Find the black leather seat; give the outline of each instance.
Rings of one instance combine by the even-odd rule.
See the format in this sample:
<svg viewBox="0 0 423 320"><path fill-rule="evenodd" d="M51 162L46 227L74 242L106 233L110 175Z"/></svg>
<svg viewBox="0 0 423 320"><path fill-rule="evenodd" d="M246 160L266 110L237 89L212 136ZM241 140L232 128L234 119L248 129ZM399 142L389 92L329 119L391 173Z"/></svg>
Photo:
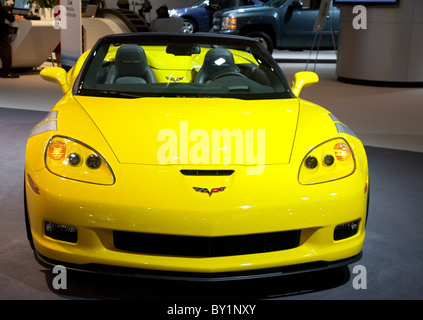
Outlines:
<svg viewBox="0 0 423 320"><path fill-rule="evenodd" d="M147 62L145 51L140 46L133 44L129 44L123 45L117 50L114 66L110 69L106 78L106 83L140 83L138 84L152 83L156 82L154 74Z"/></svg>
<svg viewBox="0 0 423 320"><path fill-rule="evenodd" d="M214 78L228 73L240 73L239 69L235 64L233 55L228 49L220 48L213 48L206 53L202 67L198 73L196 78L195 83L200 84L207 83Z"/></svg>

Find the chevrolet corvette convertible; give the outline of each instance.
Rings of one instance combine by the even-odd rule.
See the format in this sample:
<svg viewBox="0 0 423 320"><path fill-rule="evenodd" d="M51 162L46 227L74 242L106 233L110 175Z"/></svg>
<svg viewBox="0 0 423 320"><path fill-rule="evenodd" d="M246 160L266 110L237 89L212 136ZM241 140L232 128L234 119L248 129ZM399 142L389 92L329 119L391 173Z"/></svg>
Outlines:
<svg viewBox="0 0 423 320"><path fill-rule="evenodd" d="M212 281L274 276L322 269L349 264L360 259L365 234L369 189L367 158L362 143L350 129L326 109L298 97L302 88L318 82L317 74L310 72L297 72L290 86L279 66L259 42L250 38L209 34L184 34L134 33L105 36L90 50L84 53L70 71L55 67L42 69L41 76L60 85L64 95L43 120L32 129L27 142L25 166L25 216L28 239L40 262L80 270L156 278Z"/></svg>

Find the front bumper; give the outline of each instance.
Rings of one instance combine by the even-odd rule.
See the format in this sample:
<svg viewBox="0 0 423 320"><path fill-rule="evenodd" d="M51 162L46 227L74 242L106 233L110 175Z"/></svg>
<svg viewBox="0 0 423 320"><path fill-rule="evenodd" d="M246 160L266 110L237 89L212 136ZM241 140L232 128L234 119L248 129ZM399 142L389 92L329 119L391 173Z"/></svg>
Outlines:
<svg viewBox="0 0 423 320"><path fill-rule="evenodd" d="M217 30L214 30L214 32L222 34L231 35L240 35L240 30L234 29L233 30L229 29L221 29Z"/></svg>
<svg viewBox="0 0 423 320"><path fill-rule="evenodd" d="M359 258L364 240L367 202L367 193L363 191L368 180L357 170L352 176L336 181L310 186L300 185L297 181L297 170L290 169L288 165L268 166L261 176L246 176L244 167L238 166L233 177L187 177L180 174L180 166L121 165L119 172L115 168L116 182L113 186L102 186L74 181L57 177L44 169L35 172L27 164L26 171L40 191L39 196L33 192L27 181L26 189L29 219L36 252L43 261L82 270L118 270L138 276L142 274L154 277L159 273L166 278L182 277L196 279L228 279L281 274L325 268L349 263ZM300 230L298 242L294 247L275 251L213 256L194 256L155 252L144 253L115 247L114 232L120 232L189 237L195 239L262 234ZM77 241L73 243L52 238L45 234L45 221L76 228L78 233ZM337 225L358 220L359 224L355 234L342 240L334 241L334 230ZM209 195L196 192L193 187L220 187L226 186L225 192Z"/></svg>
<svg viewBox="0 0 423 320"><path fill-rule="evenodd" d="M347 265L359 261L362 256L362 252L352 257L332 262L319 261L289 266L254 270L213 273L185 272L159 271L155 270L121 267L108 265L90 264L82 265L67 263L47 258L35 252L36 259L40 264L50 268L54 268L54 266L61 265L69 270L115 276L119 276L159 280L169 280L199 282L217 282L243 280L247 280L276 277L284 276L313 271L322 271Z"/></svg>

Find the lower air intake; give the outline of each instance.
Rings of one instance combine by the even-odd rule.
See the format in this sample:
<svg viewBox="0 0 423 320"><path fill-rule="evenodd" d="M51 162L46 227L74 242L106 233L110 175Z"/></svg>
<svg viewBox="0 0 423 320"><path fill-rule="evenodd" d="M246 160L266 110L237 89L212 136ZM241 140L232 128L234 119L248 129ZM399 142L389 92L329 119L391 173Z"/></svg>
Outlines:
<svg viewBox="0 0 423 320"><path fill-rule="evenodd" d="M185 236L142 233L115 231L113 232L115 248L124 251L148 254L154 254L178 256L203 257L213 257L239 255L277 251L291 249L297 247L299 243L301 231L299 230L289 231L246 235L211 237Z"/></svg>

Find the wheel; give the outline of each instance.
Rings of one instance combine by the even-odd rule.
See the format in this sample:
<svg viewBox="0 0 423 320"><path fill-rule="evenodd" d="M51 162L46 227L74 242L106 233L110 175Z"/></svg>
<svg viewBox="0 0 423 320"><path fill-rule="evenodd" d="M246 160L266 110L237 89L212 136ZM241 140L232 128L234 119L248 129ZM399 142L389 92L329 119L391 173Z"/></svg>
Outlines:
<svg viewBox="0 0 423 320"><path fill-rule="evenodd" d="M250 37L255 39L259 41L265 48L270 53L274 52L273 51L273 44L272 40L268 34L264 32L258 31L256 32L252 32L246 35L248 37Z"/></svg>
<svg viewBox="0 0 423 320"><path fill-rule="evenodd" d="M196 30L196 26L195 22L188 18L184 18L184 22L182 27L181 30L184 33L194 33Z"/></svg>

